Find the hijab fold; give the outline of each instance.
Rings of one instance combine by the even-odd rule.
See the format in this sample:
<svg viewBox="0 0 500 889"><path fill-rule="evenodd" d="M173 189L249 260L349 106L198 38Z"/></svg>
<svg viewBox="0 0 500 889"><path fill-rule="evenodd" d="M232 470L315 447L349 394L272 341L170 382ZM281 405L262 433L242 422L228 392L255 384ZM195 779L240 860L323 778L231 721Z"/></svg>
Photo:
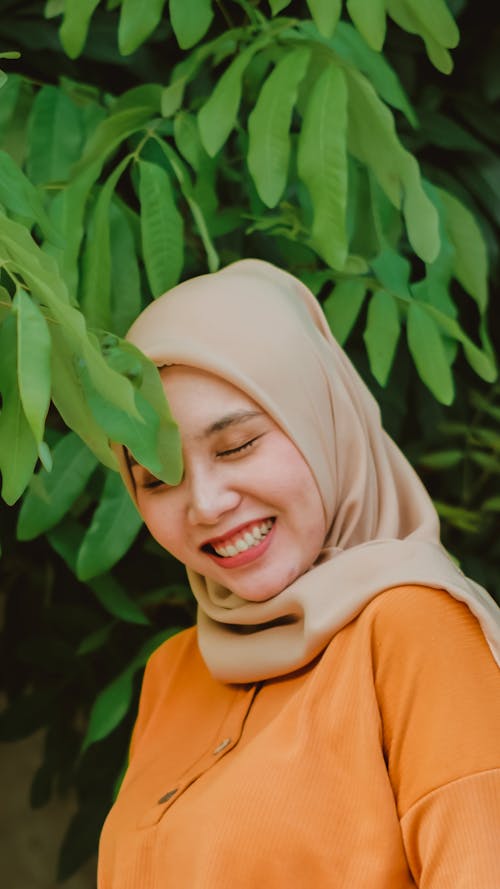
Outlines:
<svg viewBox="0 0 500 889"><path fill-rule="evenodd" d="M198 603L198 633L200 650L212 674L223 682L252 682L283 675L307 664L321 652L337 631L347 624L380 592L401 585L415 584L441 588L467 605L479 622L496 661L500 664L500 629L498 608L489 595L456 567L439 542L439 520L427 492L405 457L382 428L378 405L333 336L316 298L296 277L260 260L241 260L220 271L183 282L147 307L129 331L128 338L159 366L177 364L188 365L223 377L257 402L293 440L311 469L321 495L328 530L322 551L312 568L271 599L256 603L246 601L186 566L190 585ZM133 479L122 452L120 464L124 479L135 500Z"/></svg>

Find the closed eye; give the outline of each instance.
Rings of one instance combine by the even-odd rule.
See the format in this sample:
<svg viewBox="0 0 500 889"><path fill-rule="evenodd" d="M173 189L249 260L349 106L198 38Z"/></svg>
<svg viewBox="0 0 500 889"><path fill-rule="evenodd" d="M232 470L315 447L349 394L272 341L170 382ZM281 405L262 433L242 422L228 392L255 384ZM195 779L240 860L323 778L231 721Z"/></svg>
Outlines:
<svg viewBox="0 0 500 889"><path fill-rule="evenodd" d="M260 435L253 438L239 446L238 447L222 451L218 451L216 454L217 457L225 457L235 455L243 451L252 447L253 445L261 436Z"/></svg>

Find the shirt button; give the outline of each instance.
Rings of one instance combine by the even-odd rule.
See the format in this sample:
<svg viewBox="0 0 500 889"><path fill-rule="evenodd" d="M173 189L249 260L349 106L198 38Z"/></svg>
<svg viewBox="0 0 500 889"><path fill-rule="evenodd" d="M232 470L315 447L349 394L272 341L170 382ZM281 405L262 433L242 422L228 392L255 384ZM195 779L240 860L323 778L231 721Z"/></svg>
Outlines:
<svg viewBox="0 0 500 889"><path fill-rule="evenodd" d="M158 800L158 804L162 804L168 802L177 792L177 788L170 791L169 791L165 794Z"/></svg>
<svg viewBox="0 0 500 889"><path fill-rule="evenodd" d="M231 738L227 738L222 741L219 744L213 751L213 755L216 755L223 751L231 742Z"/></svg>

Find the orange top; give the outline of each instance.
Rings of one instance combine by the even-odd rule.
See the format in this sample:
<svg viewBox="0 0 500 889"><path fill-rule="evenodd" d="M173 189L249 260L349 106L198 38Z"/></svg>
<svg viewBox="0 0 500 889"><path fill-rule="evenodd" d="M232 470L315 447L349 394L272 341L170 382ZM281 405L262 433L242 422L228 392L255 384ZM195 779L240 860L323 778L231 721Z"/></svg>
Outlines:
<svg viewBox="0 0 500 889"><path fill-rule="evenodd" d="M391 589L377 596L358 617L337 633L320 657L297 673L257 684L225 685L212 678L199 654L195 628L183 632L160 647L148 662L131 749L130 765L117 800L102 830L98 889L257 889L304 889L311 886L332 889L498 889L500 882L500 690L498 671L478 625L468 608L442 591L414 586Z"/></svg>

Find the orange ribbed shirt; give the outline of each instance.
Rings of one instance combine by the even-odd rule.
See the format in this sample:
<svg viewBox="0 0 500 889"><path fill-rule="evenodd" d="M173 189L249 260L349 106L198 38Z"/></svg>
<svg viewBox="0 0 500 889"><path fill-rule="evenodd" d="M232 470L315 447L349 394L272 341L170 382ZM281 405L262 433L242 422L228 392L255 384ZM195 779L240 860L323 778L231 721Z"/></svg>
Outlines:
<svg viewBox="0 0 500 889"><path fill-rule="evenodd" d="M466 607L443 591L413 586L384 591L334 637L319 658L296 673L254 685L227 685L213 679L201 658L194 627L161 645L147 664L127 775L101 834L98 889L402 889L500 889L500 675L475 618Z"/></svg>

